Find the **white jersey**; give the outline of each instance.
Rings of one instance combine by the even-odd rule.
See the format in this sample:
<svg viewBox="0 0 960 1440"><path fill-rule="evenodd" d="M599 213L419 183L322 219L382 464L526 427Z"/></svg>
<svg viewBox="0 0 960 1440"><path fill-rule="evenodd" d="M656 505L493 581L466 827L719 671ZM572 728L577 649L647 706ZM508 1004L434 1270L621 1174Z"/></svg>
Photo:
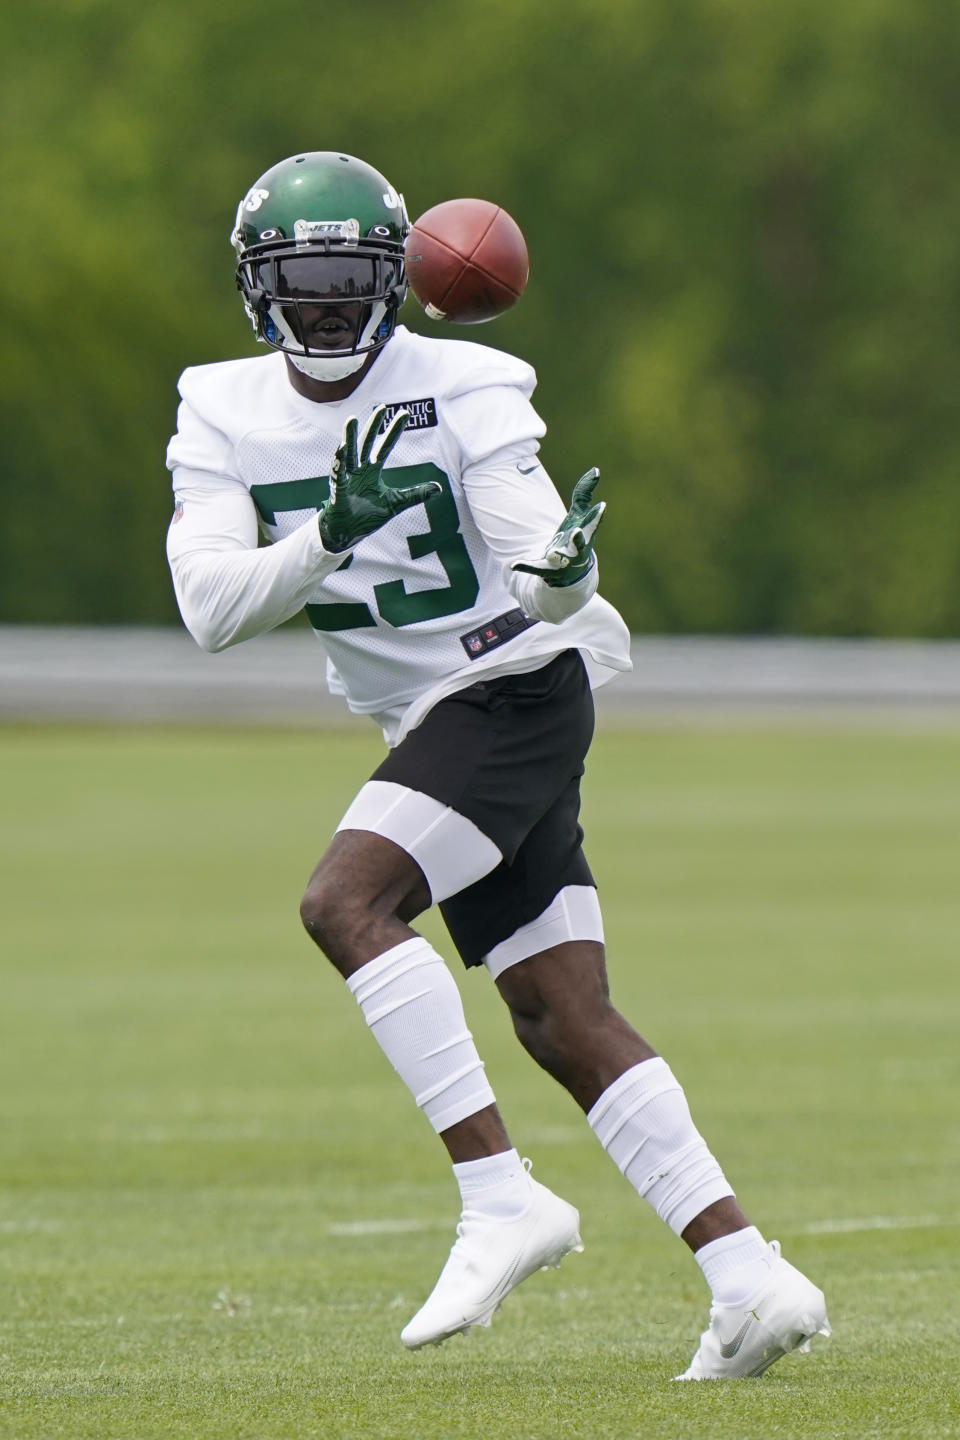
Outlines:
<svg viewBox="0 0 960 1440"><path fill-rule="evenodd" d="M440 698L481 678L536 668L567 648L582 649L595 684L630 666L628 632L618 613L596 594L597 567L571 587L550 587L536 576L509 571L510 560L540 553L567 510L536 457L545 427L529 401L536 381L531 367L511 356L474 343L420 337L400 326L354 392L343 401L317 404L291 386L284 357L278 353L187 369L181 378L178 429L168 448L176 505L167 546L178 602L187 627L203 647L215 651L275 627L303 608L327 656L327 684L355 711L377 719L389 744L397 744ZM395 487L436 480L442 493L396 516L345 555L323 550L315 515L328 496L328 473L347 417L364 422L379 404L410 410L413 418L391 452L383 477ZM258 531L270 545L258 549Z"/></svg>

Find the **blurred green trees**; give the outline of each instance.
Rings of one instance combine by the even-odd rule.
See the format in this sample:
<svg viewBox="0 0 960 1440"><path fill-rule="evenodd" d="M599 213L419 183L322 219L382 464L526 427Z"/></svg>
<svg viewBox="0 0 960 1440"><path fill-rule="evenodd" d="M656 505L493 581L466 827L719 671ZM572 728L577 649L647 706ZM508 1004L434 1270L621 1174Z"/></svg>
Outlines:
<svg viewBox="0 0 960 1440"><path fill-rule="evenodd" d="M171 497L162 452L175 421L177 373L186 365L254 351L234 286L227 238L238 199L268 164L301 148L342 148L372 161L405 192L412 215L451 195L476 194L502 202L524 227L532 257L531 287L514 313L489 326L444 331L522 353L539 369L538 405L550 425L543 456L562 493L594 462L611 508L600 541L604 590L637 630L949 635L960 633L960 266L960 11L945 0L498 0L325 5L169 0L138 8L110 0L38 0L3 15L3 405L5 521L0 537L0 619L16 621L167 621L176 618L162 548ZM438 333L408 300L405 323Z"/></svg>

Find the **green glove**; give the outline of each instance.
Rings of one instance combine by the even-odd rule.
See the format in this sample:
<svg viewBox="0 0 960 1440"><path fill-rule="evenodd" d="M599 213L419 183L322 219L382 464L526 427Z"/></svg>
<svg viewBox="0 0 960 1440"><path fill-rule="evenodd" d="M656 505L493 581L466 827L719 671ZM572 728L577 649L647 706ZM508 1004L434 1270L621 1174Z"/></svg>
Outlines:
<svg viewBox="0 0 960 1440"><path fill-rule="evenodd" d="M570 507L561 525L539 556L527 556L511 563L511 569L536 575L552 586L565 586L575 583L593 568L595 557L592 547L592 540L606 507L604 502L593 503L592 498L599 479L599 469L593 468L581 477L575 485Z"/></svg>
<svg viewBox="0 0 960 1440"><path fill-rule="evenodd" d="M317 514L321 540L327 552L336 553L352 549L357 542L377 530L403 510L421 504L443 489L438 482L432 481L404 488L391 488L384 483L381 472L387 459L410 419L409 411L399 410L383 436L375 457L373 451L380 433L387 406L378 406L358 440L358 419L352 416L346 422L341 443L335 455L329 482L330 498Z"/></svg>

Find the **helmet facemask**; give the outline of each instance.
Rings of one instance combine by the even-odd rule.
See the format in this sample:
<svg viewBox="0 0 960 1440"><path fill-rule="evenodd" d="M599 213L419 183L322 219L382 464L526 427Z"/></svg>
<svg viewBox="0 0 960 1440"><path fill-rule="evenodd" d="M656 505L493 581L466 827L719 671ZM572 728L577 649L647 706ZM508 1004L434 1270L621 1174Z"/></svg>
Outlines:
<svg viewBox="0 0 960 1440"><path fill-rule="evenodd" d="M237 283L258 339L288 355L295 367L316 379L335 380L354 372L391 337L406 290L402 245L373 235L360 239L357 222L297 222L295 240L271 239L268 232L260 234L260 242L242 251L237 270Z"/></svg>

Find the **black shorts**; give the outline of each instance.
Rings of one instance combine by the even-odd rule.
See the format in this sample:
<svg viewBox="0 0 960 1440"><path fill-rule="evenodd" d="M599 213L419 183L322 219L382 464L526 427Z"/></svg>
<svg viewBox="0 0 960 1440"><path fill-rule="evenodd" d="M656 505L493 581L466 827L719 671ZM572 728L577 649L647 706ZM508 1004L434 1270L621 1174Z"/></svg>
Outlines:
<svg viewBox="0 0 960 1440"><path fill-rule="evenodd" d="M478 682L440 701L370 777L425 793L470 820L499 850L504 860L479 880L441 902L439 908L451 937L466 966L477 966L492 949L539 916L563 887L595 885L582 849L583 832L579 824L580 782L594 727L593 699L580 652L569 649L538 670Z"/></svg>

